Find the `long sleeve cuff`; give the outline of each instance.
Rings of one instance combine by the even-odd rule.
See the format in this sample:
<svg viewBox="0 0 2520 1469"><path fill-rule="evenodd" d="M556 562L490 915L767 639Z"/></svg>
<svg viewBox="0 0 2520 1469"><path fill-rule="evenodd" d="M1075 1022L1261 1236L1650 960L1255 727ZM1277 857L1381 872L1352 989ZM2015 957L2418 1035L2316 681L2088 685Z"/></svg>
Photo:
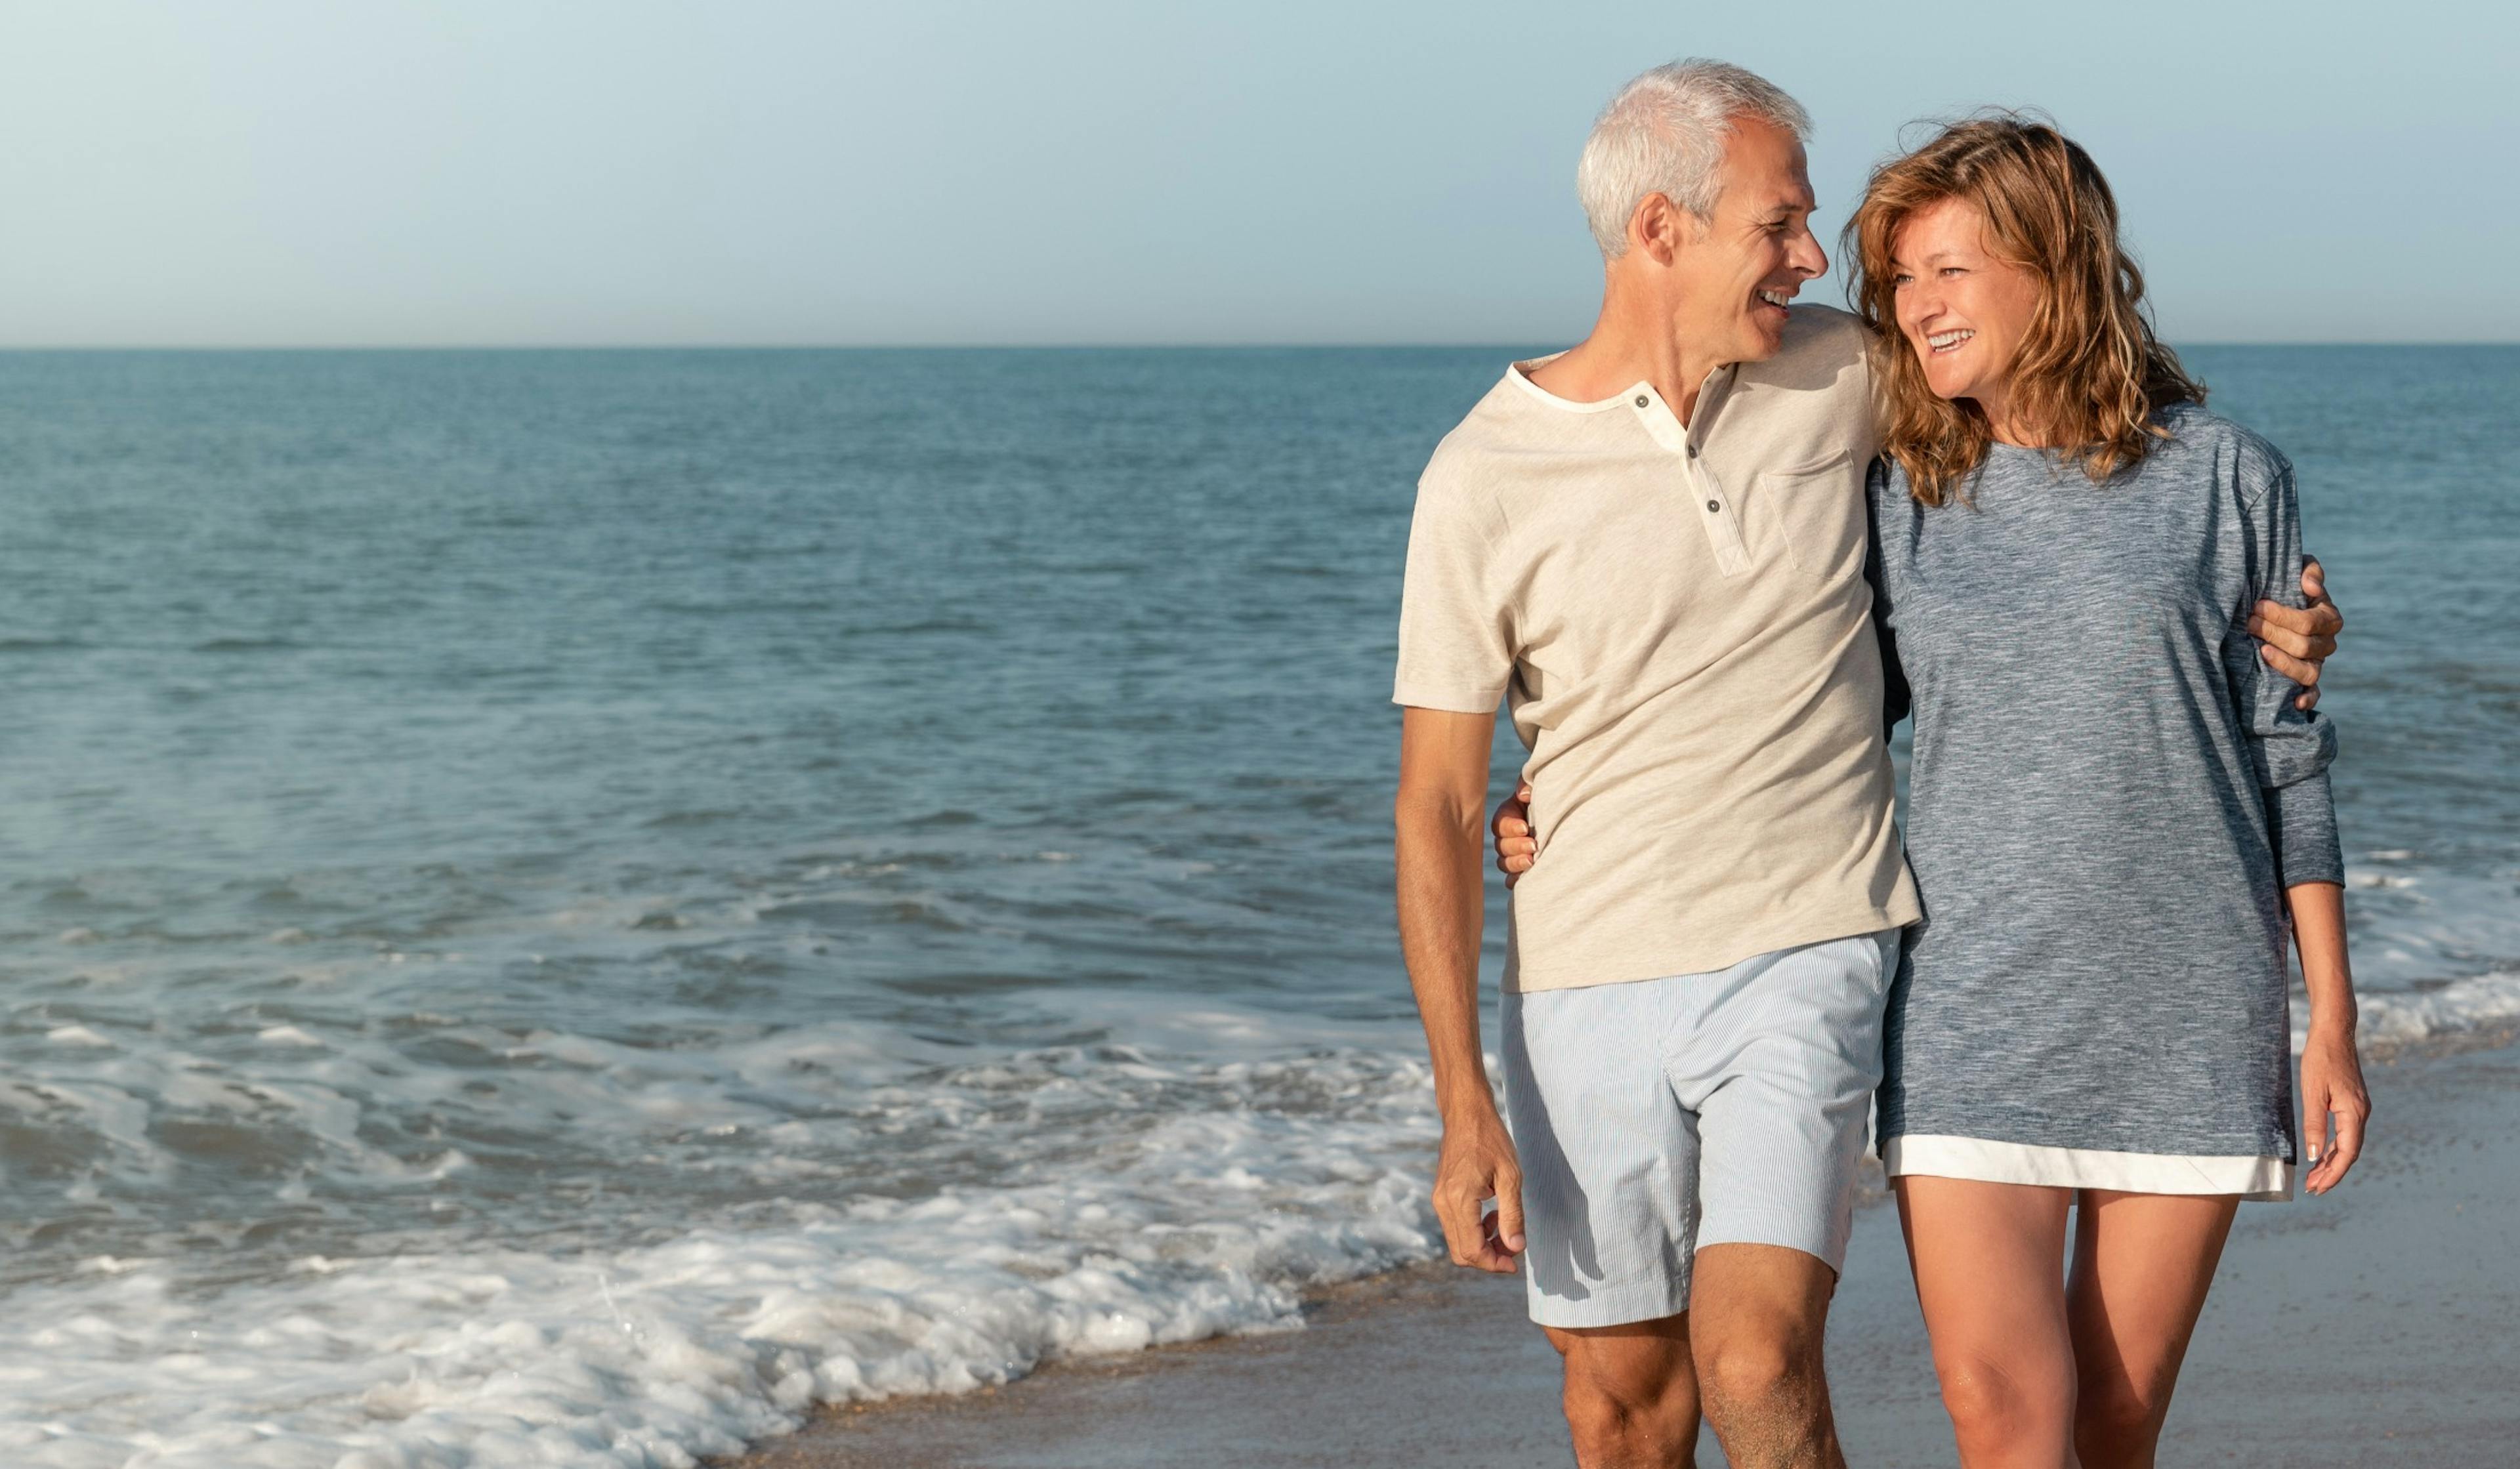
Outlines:
<svg viewBox="0 0 2520 1469"><path fill-rule="evenodd" d="M2280 887L2315 882L2343 883L2344 874L2338 831L2327 771L2321 770L2307 779L2264 791Z"/></svg>

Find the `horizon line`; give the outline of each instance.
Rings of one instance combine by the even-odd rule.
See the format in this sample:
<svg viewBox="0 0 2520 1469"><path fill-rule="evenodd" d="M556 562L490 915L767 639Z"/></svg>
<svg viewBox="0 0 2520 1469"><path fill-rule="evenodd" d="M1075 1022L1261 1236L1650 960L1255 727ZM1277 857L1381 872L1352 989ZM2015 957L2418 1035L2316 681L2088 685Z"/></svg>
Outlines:
<svg viewBox="0 0 2520 1469"><path fill-rule="evenodd" d="M248 354L253 353L598 352L744 352L1096 351L1445 350L1518 349L1554 339L1538 337L1436 340L994 341L753 342L744 341L248 343L0 343L0 355L141 353ZM2502 338L2219 337L2170 340L2175 347L2520 347L2520 336Z"/></svg>

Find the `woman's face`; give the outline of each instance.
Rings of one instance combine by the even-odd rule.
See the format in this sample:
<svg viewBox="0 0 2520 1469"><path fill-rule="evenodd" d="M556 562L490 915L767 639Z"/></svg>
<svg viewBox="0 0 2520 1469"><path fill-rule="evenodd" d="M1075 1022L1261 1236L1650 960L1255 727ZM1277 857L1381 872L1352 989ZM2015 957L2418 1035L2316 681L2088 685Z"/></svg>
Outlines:
<svg viewBox="0 0 2520 1469"><path fill-rule="evenodd" d="M1985 248L1984 217L1974 203L1956 198L1943 200L1910 215L1893 234L1891 271L1898 328L1915 352L1931 391L1946 400L1975 399L2001 435L2006 428L2007 385L2016 353L2028 332L2040 297L2040 282L2030 271L1997 258Z"/></svg>

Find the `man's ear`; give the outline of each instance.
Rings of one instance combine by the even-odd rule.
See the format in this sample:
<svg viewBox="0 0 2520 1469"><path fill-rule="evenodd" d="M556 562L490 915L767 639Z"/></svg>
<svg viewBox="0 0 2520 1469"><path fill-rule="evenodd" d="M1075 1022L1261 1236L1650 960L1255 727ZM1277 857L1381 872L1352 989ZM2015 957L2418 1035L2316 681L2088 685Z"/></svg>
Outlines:
<svg viewBox="0 0 2520 1469"><path fill-rule="evenodd" d="M1631 251L1642 250L1658 265L1670 266L1685 244L1695 239L1695 220L1662 193L1650 193L1641 200L1629 223L1629 247Z"/></svg>

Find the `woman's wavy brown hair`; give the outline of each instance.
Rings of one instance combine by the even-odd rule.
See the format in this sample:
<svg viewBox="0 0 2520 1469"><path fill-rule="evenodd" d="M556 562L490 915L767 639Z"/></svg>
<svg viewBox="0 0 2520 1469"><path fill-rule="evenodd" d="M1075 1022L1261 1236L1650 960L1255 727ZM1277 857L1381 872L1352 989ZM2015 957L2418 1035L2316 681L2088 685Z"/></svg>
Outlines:
<svg viewBox="0 0 2520 1469"><path fill-rule="evenodd" d="M2043 120L2003 111L1951 123L1923 147L1875 167L1841 250L1855 264L1849 301L1872 332L1876 376L1885 396L1885 451L1904 468L1915 499L1930 506L1965 496L1963 482L1984 460L1992 426L1975 401L1937 398L1897 323L1891 258L1895 233L1914 212L1947 199L1963 199L1982 211L1990 253L2032 272L2042 284L2039 303L2010 370L2012 413L2018 423L2037 425L2044 440L2077 454L2094 483L2139 463L2163 431L2149 423L2154 411L2168 404L2204 401L2206 390L2157 338L2142 303L2142 274L2119 241L2117 207L2103 176L2086 152Z"/></svg>

